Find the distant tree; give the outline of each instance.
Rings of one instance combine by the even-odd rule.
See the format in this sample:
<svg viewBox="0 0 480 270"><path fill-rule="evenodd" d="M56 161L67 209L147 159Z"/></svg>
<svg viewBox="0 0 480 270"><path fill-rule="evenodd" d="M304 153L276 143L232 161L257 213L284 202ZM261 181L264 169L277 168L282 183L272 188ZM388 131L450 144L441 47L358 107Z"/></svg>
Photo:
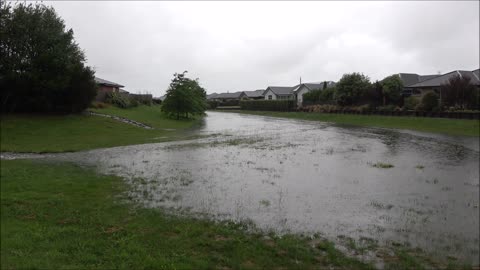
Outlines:
<svg viewBox="0 0 480 270"><path fill-rule="evenodd" d="M472 109L478 107L478 90L471 82L471 78L466 76L461 77L458 75L449 79L447 83L442 85L440 90L441 92L441 98L442 106L449 106L458 107L462 109Z"/></svg>
<svg viewBox="0 0 480 270"><path fill-rule="evenodd" d="M323 86L322 90L323 88L323 90L327 89L328 84L327 81L324 81Z"/></svg>
<svg viewBox="0 0 480 270"><path fill-rule="evenodd" d="M344 74L342 77L336 85L335 99L337 100L338 104L343 106L356 104L360 101L362 96L370 89L371 85L370 81L368 77L362 74L358 73L353 73L349 74Z"/></svg>
<svg viewBox="0 0 480 270"><path fill-rule="evenodd" d="M0 96L1 110L5 112L78 112L83 110L89 105L96 95L96 85L94 79L94 71L85 65L85 56L74 39L72 30L67 30L63 21L56 13L54 9L41 4L12 4L1 1L0 6L0 86L2 90Z"/></svg>
<svg viewBox="0 0 480 270"><path fill-rule="evenodd" d="M169 88L167 91L165 99L162 103L162 111L175 116L178 120L182 114L188 119L189 114L203 114L207 108L206 95L206 91L198 84L198 79L194 80L186 77L187 70L182 73L175 73Z"/></svg>
<svg viewBox="0 0 480 270"><path fill-rule="evenodd" d="M403 83L401 80L399 75L395 74L396 75L392 75L385 78L381 81L383 96L383 105L392 104L398 104L401 99L402 96L401 96L403 88Z"/></svg>

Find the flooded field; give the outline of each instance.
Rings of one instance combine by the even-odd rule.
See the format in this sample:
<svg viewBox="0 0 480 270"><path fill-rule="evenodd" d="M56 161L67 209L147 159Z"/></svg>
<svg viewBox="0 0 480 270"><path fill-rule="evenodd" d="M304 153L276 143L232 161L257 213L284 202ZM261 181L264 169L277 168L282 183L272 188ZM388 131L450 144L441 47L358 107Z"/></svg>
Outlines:
<svg viewBox="0 0 480 270"><path fill-rule="evenodd" d="M250 222L267 231L302 233L319 233L327 238L350 237L354 239L372 239L381 243L388 242L407 243L413 247L419 247L441 257L452 256L473 264L478 264L479 244L479 144L477 138L462 138L369 128L338 126L323 123L216 112L209 112L202 126L190 132L202 138L196 140L122 147L59 155L54 157L97 166L101 172L124 176L132 185L130 197L148 207L161 207L192 214L204 215L214 219Z"/></svg>

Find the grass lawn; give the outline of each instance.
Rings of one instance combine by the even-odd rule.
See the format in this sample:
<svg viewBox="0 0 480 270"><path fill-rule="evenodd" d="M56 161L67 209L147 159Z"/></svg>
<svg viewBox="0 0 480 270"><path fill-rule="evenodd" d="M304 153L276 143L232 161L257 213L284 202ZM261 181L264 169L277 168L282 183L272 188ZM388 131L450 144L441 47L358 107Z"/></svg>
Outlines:
<svg viewBox="0 0 480 270"><path fill-rule="evenodd" d="M96 111L103 113L116 114L154 126L156 129L148 130L107 118L98 116L76 115L59 116L55 115L1 115L1 140L0 147L1 151L24 152L63 152L84 150L97 148L165 141L177 139L181 135L181 131L186 129L196 124L199 120L172 120L161 114L157 106L148 107L144 106L126 110L110 108Z"/></svg>
<svg viewBox="0 0 480 270"><path fill-rule="evenodd" d="M161 106L155 105L157 106L140 106L132 108L127 109L123 109L113 106L107 108L101 109L88 109L91 111L104 114L120 116L146 124L158 129L184 129L190 127L194 121L182 119L183 120L178 120L167 117L164 113L161 112Z"/></svg>
<svg viewBox="0 0 480 270"><path fill-rule="evenodd" d="M362 126L367 126L398 129L405 129L425 132L438 133L456 136L480 136L480 125L478 120L450 119L414 117L385 116L369 115L371 116L362 115L339 114L319 113L295 112L245 111L230 111L223 112L233 112L250 114L277 117L308 120L319 121Z"/></svg>
<svg viewBox="0 0 480 270"><path fill-rule="evenodd" d="M258 233L247 232L239 225L228 223L216 223L190 218L171 217L159 210L136 207L128 202L123 192L128 188L120 178L113 176L99 176L94 171L69 164L54 164L38 161L19 160L9 161L2 160L1 168L1 269L29 268L42 269L110 269L116 268L191 269L315 269L333 266L343 269L367 269L371 267L354 259L347 258L329 242L320 240L312 247L311 240L295 236L275 237L266 238Z"/></svg>

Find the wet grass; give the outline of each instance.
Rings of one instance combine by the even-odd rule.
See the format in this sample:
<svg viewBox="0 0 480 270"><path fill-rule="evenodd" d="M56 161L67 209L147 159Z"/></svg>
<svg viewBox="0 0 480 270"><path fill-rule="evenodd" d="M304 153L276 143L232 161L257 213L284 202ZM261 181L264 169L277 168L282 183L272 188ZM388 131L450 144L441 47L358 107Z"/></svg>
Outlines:
<svg viewBox="0 0 480 270"><path fill-rule="evenodd" d="M160 210L140 208L126 199L127 184L118 177L97 175L94 171L69 164L54 164L38 161L17 160L1 161L1 269L29 268L72 269L152 268L157 269L222 269L315 269L324 268L347 269L371 269L371 266L346 256L336 249L333 243L320 239L312 245L311 239L294 235L274 236L266 237L258 232L245 230L243 225L228 222L216 223L210 221L169 215Z"/></svg>
<svg viewBox="0 0 480 270"><path fill-rule="evenodd" d="M0 150L6 152L32 152L36 153L55 152L69 152L99 148L166 141L181 139L181 131L194 125L199 121L193 120L184 120L178 121L165 118L156 114L150 117L159 117L156 121L147 122L155 127L161 127L178 130L178 132L159 129L149 130L127 124L111 119L98 116L74 115L2 115L0 124L1 130ZM147 115L153 110L159 110L143 106L135 109L138 116L143 109L143 114ZM140 117L134 120L142 121Z"/></svg>
<svg viewBox="0 0 480 270"><path fill-rule="evenodd" d="M394 116L362 115L337 114L321 113L291 112L276 112L254 111L223 111L267 116L287 118L329 122L352 125L377 127L399 129L405 129L425 132L438 133L456 136L472 136L476 137L480 136L480 125L478 120L451 119L437 118L407 117Z"/></svg>

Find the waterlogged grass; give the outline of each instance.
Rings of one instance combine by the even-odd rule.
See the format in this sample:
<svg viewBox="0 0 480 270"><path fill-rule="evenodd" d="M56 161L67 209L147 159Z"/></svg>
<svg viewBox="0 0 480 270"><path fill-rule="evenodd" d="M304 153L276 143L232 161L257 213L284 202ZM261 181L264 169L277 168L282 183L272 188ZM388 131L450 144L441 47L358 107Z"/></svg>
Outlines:
<svg viewBox="0 0 480 270"><path fill-rule="evenodd" d="M370 265L346 256L336 249L333 243L323 240L306 238L293 235L278 237L273 235L267 236L255 231L246 231L244 224L216 223L209 221L168 215L159 210L141 208L130 203L124 194L128 187L119 177L97 175L94 171L69 164L52 164L38 161L16 160L14 161L1 161L1 269L29 268L42 269L111 269L115 268L192 269L319 269L327 268L344 269L372 269Z"/></svg>
<svg viewBox="0 0 480 270"><path fill-rule="evenodd" d="M110 113L122 116L132 115L132 119L151 125L156 128L149 130L120 122L106 117L82 115L1 115L1 140L0 151L43 153L41 152L68 152L98 148L166 141L179 139L182 131L196 124L200 120L182 120L178 121L170 119L159 113L159 107L151 107L143 106L133 109L126 109L121 111L112 107L108 109Z"/></svg>
<svg viewBox="0 0 480 270"><path fill-rule="evenodd" d="M451 119L435 118L411 117L390 116L366 115L333 114L325 113L290 112L276 112L254 111L238 111L223 111L267 116L288 118L318 121L352 125L399 129L405 129L425 132L438 133L456 136L472 136L476 137L480 136L480 125L478 120Z"/></svg>
<svg viewBox="0 0 480 270"><path fill-rule="evenodd" d="M393 165L388 163L378 162L376 163L370 163L370 166L376 168L380 168L385 169L392 168L395 166Z"/></svg>

